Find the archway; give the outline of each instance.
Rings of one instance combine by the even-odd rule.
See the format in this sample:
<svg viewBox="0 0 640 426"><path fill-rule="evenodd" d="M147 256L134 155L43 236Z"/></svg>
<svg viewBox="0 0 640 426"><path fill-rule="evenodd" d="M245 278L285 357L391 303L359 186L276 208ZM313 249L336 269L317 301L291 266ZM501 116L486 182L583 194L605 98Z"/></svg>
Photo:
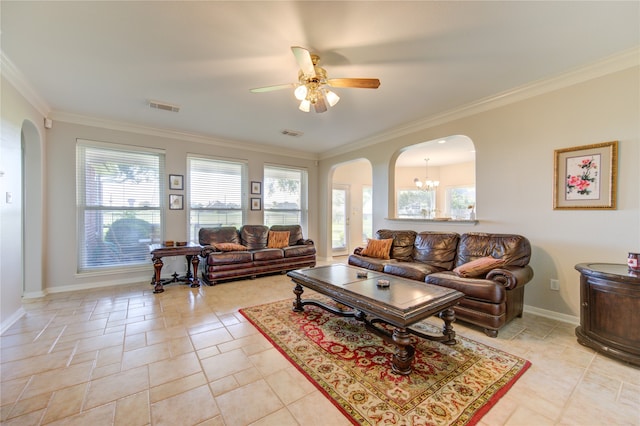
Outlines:
<svg viewBox="0 0 640 426"><path fill-rule="evenodd" d="M31 121L25 120L22 125L21 132L22 164L22 241L23 297L28 298L45 296L44 281L44 218L44 206L43 173L44 168L43 155L43 144L41 136L37 128Z"/></svg>

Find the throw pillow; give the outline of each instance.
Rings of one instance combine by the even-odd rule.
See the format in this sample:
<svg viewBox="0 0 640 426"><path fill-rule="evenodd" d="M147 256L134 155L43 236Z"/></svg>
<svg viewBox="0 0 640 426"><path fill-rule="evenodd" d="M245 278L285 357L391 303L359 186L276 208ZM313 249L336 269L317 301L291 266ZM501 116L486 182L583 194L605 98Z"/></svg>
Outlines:
<svg viewBox="0 0 640 426"><path fill-rule="evenodd" d="M459 266L454 269L453 272L460 277L471 278L483 276L493 269L504 264L503 259L496 259L489 256L477 259Z"/></svg>
<svg viewBox="0 0 640 426"><path fill-rule="evenodd" d="M246 251L247 247L243 245L234 243L215 243L214 246L216 249L224 252L231 251Z"/></svg>
<svg viewBox="0 0 640 426"><path fill-rule="evenodd" d="M267 248L283 248L289 246L289 241L290 231L269 231L268 237L268 241Z"/></svg>
<svg viewBox="0 0 640 426"><path fill-rule="evenodd" d="M390 250L393 242L393 238L388 239L380 239L382 240L367 239L367 246L362 250L361 255L375 258L386 259L390 259Z"/></svg>

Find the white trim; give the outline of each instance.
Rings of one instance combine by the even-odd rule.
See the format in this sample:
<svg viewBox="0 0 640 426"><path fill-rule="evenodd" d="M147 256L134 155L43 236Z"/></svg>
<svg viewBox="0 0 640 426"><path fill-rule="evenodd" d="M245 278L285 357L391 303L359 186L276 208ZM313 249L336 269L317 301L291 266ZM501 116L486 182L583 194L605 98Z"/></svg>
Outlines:
<svg viewBox="0 0 640 426"><path fill-rule="evenodd" d="M0 334L4 334L11 326L23 316L27 313L26 312L23 307L20 307L17 311L3 322L0 328Z"/></svg>
<svg viewBox="0 0 640 426"><path fill-rule="evenodd" d="M88 290L107 287L146 283L149 285L149 290L153 290L151 284L150 273L145 278L137 277L129 277L118 280L113 280L98 282L94 282L70 285L51 287L47 288L48 293L52 294L59 293L83 290Z"/></svg>
<svg viewBox="0 0 640 426"><path fill-rule="evenodd" d="M48 293L45 288L45 290L30 292L24 292L22 296L23 300L42 298L48 295Z"/></svg>
<svg viewBox="0 0 640 426"><path fill-rule="evenodd" d="M551 319L563 322L574 325L580 325L580 317L560 313L536 307L528 305L524 305L524 312L529 313Z"/></svg>
<svg viewBox="0 0 640 426"><path fill-rule="evenodd" d="M50 106L46 102L37 92L29 82L24 75L5 54L1 49L0 52L0 74L5 77L9 83L13 85L17 90L43 117L47 117L51 110Z"/></svg>
<svg viewBox="0 0 640 426"><path fill-rule="evenodd" d="M432 127L524 100L536 96L570 86L633 67L640 66L640 47L636 47L606 58L587 66L576 68L570 71L551 78L531 82L507 91L481 99L451 110L401 125L375 135L337 148L320 154L320 159L325 159L360 149Z"/></svg>

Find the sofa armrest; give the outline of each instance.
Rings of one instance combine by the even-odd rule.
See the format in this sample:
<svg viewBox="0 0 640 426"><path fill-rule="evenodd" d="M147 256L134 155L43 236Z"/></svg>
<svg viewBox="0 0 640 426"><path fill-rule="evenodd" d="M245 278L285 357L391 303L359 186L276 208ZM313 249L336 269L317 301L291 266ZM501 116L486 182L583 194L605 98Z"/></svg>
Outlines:
<svg viewBox="0 0 640 426"><path fill-rule="evenodd" d="M362 251L364 250L364 247L356 247L354 250L353 254L358 255L362 255Z"/></svg>
<svg viewBox="0 0 640 426"><path fill-rule="evenodd" d="M301 239L296 242L296 245L314 245L314 241L310 239Z"/></svg>
<svg viewBox="0 0 640 426"><path fill-rule="evenodd" d="M218 252L220 250L217 250L214 246L210 245L203 247L200 253L200 256L204 258L208 257L208 255L214 252Z"/></svg>
<svg viewBox="0 0 640 426"><path fill-rule="evenodd" d="M523 267L517 266L506 266L492 270L486 275L486 279L494 281L503 285L506 289L511 290L524 285L532 279L534 274L532 268L528 265Z"/></svg>

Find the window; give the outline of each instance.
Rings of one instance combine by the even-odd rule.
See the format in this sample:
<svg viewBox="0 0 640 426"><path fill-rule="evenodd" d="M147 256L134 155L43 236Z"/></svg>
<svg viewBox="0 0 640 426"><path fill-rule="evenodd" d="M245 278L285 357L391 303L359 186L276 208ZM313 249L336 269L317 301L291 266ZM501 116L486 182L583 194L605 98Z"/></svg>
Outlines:
<svg viewBox="0 0 640 426"><path fill-rule="evenodd" d="M399 190L398 195L397 204L398 208L397 215L398 218L420 218L427 219L436 217L436 209L435 190Z"/></svg>
<svg viewBox="0 0 640 426"><path fill-rule="evenodd" d="M372 204L372 186L363 186L362 190L362 194L363 198L362 201L362 239L364 243L367 238L373 238L373 220L372 215L373 211Z"/></svg>
<svg viewBox="0 0 640 426"><path fill-rule="evenodd" d="M147 266L150 259L148 244L162 241L162 176L164 176L164 152L85 141L78 141L77 148L76 166L78 221L78 271L85 271L102 268L118 268L143 264Z"/></svg>
<svg viewBox="0 0 640 426"><path fill-rule="evenodd" d="M243 187L245 182L246 166L244 162L220 160L194 157L188 157L189 224L189 235L190 241L198 242L198 232L201 227L234 226L238 228L244 223Z"/></svg>
<svg viewBox="0 0 640 426"><path fill-rule="evenodd" d="M462 186L458 187L453 187L446 190L446 200L447 209L446 216L460 220L472 219L475 214L475 186Z"/></svg>
<svg viewBox="0 0 640 426"><path fill-rule="evenodd" d="M275 225L300 224L306 235L307 211L307 174L306 170L272 166L265 166L264 173L264 224L268 226Z"/></svg>

